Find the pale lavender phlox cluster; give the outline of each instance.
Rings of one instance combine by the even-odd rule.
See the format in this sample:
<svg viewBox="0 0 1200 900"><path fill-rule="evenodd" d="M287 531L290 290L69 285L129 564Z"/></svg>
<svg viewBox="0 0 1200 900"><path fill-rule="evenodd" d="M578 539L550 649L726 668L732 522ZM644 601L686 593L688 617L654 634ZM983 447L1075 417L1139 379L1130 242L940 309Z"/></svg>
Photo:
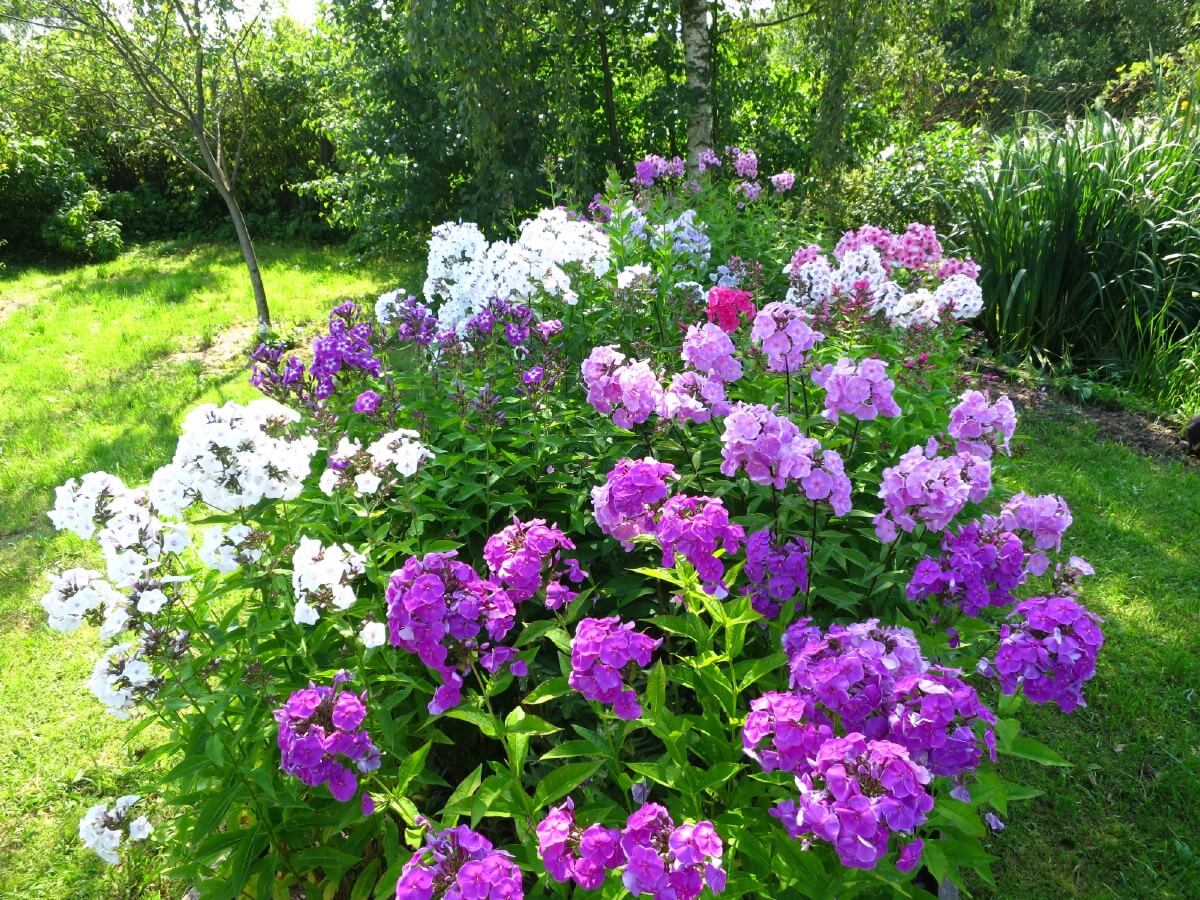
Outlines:
<svg viewBox="0 0 1200 900"><path fill-rule="evenodd" d="M281 752L281 769L311 787L327 785L334 798L341 802L351 800L358 788L357 776L347 764L352 764L360 772L369 772L380 767L380 754L362 725L366 715L366 692L357 695L341 686L352 678L348 672L342 671L334 676L332 686L310 684L308 688L293 692L284 705L273 713L279 726L277 744Z"/></svg>
<svg viewBox="0 0 1200 900"><path fill-rule="evenodd" d="M751 342L766 354L768 370L782 373L799 372L804 365L809 351L826 336L811 327L812 316L804 310L789 303L773 302L764 306L754 318L751 333Z"/></svg>
<svg viewBox="0 0 1200 900"><path fill-rule="evenodd" d="M813 382L826 390L824 418L837 423L841 414L849 415L860 421L870 421L880 416L895 417L902 412L893 397L895 383L887 374L887 363L877 358L868 358L857 364L850 359L842 357L836 365L828 364L812 373Z"/></svg>
<svg viewBox="0 0 1200 900"><path fill-rule="evenodd" d="M524 895L521 871L511 855L505 851L495 849L487 838L463 825L427 834L425 844L404 865L396 886L395 900L523 900Z"/></svg>
<svg viewBox="0 0 1200 900"><path fill-rule="evenodd" d="M568 679L570 687L589 699L611 706L618 717L629 720L641 717L642 710L636 694L628 685L633 670L649 666L652 654L662 642L634 630L635 622L623 622L616 616L604 618L585 618L580 621L571 643L571 672Z"/></svg>
<svg viewBox="0 0 1200 900"><path fill-rule="evenodd" d="M706 375L726 384L736 381L741 378L743 372L741 363L734 355L735 350L732 340L719 326L710 322L699 325L690 325L681 347L681 357L688 366L701 374Z"/></svg>
<svg viewBox="0 0 1200 900"><path fill-rule="evenodd" d="M969 390L963 394L960 401L951 411L947 433L957 441L956 450L968 453L990 459L995 449L1010 453L1010 442L1017 425L1015 409L1008 396L1002 396L990 403L987 395L977 390Z"/></svg>
<svg viewBox="0 0 1200 900"><path fill-rule="evenodd" d="M504 589L513 603L522 603L544 590L546 607L557 610L570 603L578 594L568 586L581 582L587 575L574 558L564 558L562 551L575 549L575 545L565 533L541 519L522 522L514 517L512 524L490 537L484 545L483 555L493 581Z"/></svg>
<svg viewBox="0 0 1200 900"><path fill-rule="evenodd" d="M989 460L964 453L942 456L937 441L931 438L925 446L915 446L906 451L896 465L884 469L879 495L884 501L884 510L874 520L876 534L881 541L890 542L897 537L897 527L909 533L920 523L931 531L941 532L968 502L981 502L991 490L991 465Z"/></svg>
<svg viewBox="0 0 1200 900"><path fill-rule="evenodd" d="M598 411L612 416L613 423L626 430L644 422L663 406L664 393L659 377L647 361L633 360L626 362L626 357L612 346L601 346L595 348L582 365L582 374L588 390L587 401Z"/></svg>
<svg viewBox="0 0 1200 900"><path fill-rule="evenodd" d="M386 593L388 631L391 644L417 656L427 666L437 672L442 681L429 704L430 714L439 714L460 704L464 673L476 659L484 669L494 673L507 664L514 674L525 675L527 668L514 649L497 643L506 637L515 624L515 605L507 592L492 582L482 579L472 567L456 558L456 552L441 552L410 558L391 576Z"/></svg>
<svg viewBox="0 0 1200 900"><path fill-rule="evenodd" d="M692 422L700 424L710 421L714 416L719 417L726 415L730 408L723 383L718 377L702 375L693 370L685 370L674 375L664 395L659 413L663 418L681 423Z"/></svg>
<svg viewBox="0 0 1200 900"><path fill-rule="evenodd" d="M784 603L808 589L808 568L809 548L803 538L793 537L782 543L777 542L770 529L764 528L749 535L745 543L746 560L743 571L749 582L742 592L750 598L752 608L767 619L777 618Z"/></svg>
<svg viewBox="0 0 1200 900"><path fill-rule="evenodd" d="M745 536L743 527L730 521L728 510L719 498L676 495L666 500L662 507L655 534L662 549L662 566L675 566L677 555L682 556L694 567L706 591L715 596L724 596L726 592L723 584L724 566L718 551L731 555L737 552Z"/></svg>
<svg viewBox="0 0 1200 900"><path fill-rule="evenodd" d="M626 550L632 549L632 538L655 533L658 512L669 494L668 482L676 477L673 465L648 457L643 460L621 459L607 475L605 483L594 487L591 493L595 518L601 531L619 541Z"/></svg>

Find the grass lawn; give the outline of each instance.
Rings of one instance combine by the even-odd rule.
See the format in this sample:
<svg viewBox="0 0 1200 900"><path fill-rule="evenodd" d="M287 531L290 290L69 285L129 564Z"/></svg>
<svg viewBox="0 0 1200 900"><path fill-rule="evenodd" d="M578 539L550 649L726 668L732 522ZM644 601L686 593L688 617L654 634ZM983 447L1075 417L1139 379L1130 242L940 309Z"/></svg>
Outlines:
<svg viewBox="0 0 1200 900"><path fill-rule="evenodd" d="M44 517L57 483L87 471L106 468L136 485L171 456L183 412L201 400L242 399L253 394L235 360L252 339L252 303L235 251L203 246L136 250L109 264L56 272L10 272L0 277L0 823L0 898L180 897L183 887L154 881L152 861L135 859L110 869L77 842L77 819L92 802L133 789L137 748L123 745L124 724L108 718L85 690L95 647L90 635L59 636L46 629L37 599L43 590L42 572L65 567L83 556L82 542L52 534ZM1111 443L1097 443L1094 425L1037 411L1023 418L1016 456L1000 470L1003 489L1063 493L1076 514L1067 549L1090 559L1099 572L1086 586L1085 601L1107 620L1098 676L1086 692L1090 706L1069 716L1034 708L1024 716L1027 731L1076 763L1068 770L1007 763L1010 778L1042 789L1043 797L1011 807L1006 830L991 841L1002 897L1195 896L1200 877L1200 617L1200 470L1144 458ZM264 246L266 284L281 325L317 323L335 299L398 283L415 285L414 271L357 266L341 251Z"/></svg>
<svg viewBox="0 0 1200 900"><path fill-rule="evenodd" d="M44 571L64 568L84 558L85 544L69 535L55 536L46 518L56 484L97 468L117 473L132 485L141 483L173 454L181 416L199 402L249 398L255 393L238 361L255 339L252 296L237 248L208 245L163 245L132 250L111 263L61 270L11 270L0 273L0 824L0 898L180 897L179 885L157 885L148 864L111 868L81 849L75 832L81 812L99 799L131 791L135 749L122 745L123 724L103 713L85 689L96 647L91 635L58 635L46 629L38 599L45 588ZM265 245L258 248L277 330L317 326L337 299L413 282L414 269L360 264L342 249Z"/></svg>

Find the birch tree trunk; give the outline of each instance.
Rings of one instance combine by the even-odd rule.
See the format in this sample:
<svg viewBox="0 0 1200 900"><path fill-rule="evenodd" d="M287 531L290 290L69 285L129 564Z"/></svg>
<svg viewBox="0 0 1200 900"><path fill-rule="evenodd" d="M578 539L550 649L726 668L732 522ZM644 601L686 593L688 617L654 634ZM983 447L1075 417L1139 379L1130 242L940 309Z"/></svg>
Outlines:
<svg viewBox="0 0 1200 900"><path fill-rule="evenodd" d="M711 94L711 71L712 37L707 0L681 0L681 27L684 56L686 92L689 104L689 116L687 134L687 160L689 171L695 171L701 150L713 147L713 112Z"/></svg>

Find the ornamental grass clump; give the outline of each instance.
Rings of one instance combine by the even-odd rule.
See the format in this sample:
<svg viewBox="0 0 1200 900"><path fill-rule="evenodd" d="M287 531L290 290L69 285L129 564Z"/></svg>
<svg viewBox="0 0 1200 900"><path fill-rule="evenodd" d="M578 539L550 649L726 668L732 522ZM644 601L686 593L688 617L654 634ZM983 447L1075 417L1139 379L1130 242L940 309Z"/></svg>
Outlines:
<svg viewBox="0 0 1200 900"><path fill-rule="evenodd" d="M1071 554L1067 499L996 492L1017 421L1007 398L962 391L955 370L977 302L977 266L946 256L933 229L917 224L898 234L870 225L845 235L830 254L796 223L785 177L764 191L752 151L708 152L693 180L672 160L652 158L582 215L547 209L498 241L468 222L440 225L430 235L428 278L419 296L397 287L373 305L340 304L305 358L265 344L252 357L262 400L201 406L186 416L175 456L138 489L107 473L85 473L59 488L51 521L94 545L91 555L52 577L43 601L49 628L93 634L100 645L89 686L98 700L149 740L135 820L130 796L85 814L80 839L112 862L147 835L163 870L214 896L338 893L403 899L639 896L660 899L914 893L913 879L989 880L988 825L1005 812L1014 838L1022 826L1011 804L1030 793L996 768L1004 754L1061 761L1019 730L1026 702L1081 706L1104 638L1086 603L1088 562Z"/></svg>

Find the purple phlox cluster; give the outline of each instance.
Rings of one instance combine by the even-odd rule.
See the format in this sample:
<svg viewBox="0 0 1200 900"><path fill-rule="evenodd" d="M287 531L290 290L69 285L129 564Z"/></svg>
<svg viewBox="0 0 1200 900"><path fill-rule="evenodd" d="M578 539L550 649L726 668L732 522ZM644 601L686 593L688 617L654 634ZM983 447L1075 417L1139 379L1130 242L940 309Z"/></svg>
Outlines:
<svg viewBox="0 0 1200 900"><path fill-rule="evenodd" d="M1002 625L993 667L1005 694L1014 694L1019 688L1035 703L1055 702L1066 713L1086 704L1082 695L1082 685L1095 674L1096 658L1104 640L1100 627L1101 619L1070 597L1035 597L1018 604L1013 611L1014 623Z"/></svg>
<svg viewBox="0 0 1200 900"><path fill-rule="evenodd" d="M657 515L669 493L668 481L676 477L673 465L648 457L643 460L621 459L606 476L606 482L593 488L591 493L596 521L602 532L619 541L626 550L632 549L632 539L640 535L654 534Z"/></svg>
<svg viewBox="0 0 1200 900"><path fill-rule="evenodd" d="M812 380L826 391L824 417L833 422L839 421L840 414L848 414L861 421L872 420L879 416L894 417L900 415L901 410L893 398L894 381L887 376L886 363L876 358L869 358L857 364L847 358L841 358L836 365L827 365L812 372Z"/></svg>
<svg viewBox="0 0 1200 900"><path fill-rule="evenodd" d="M869 740L857 732L842 738L829 739L817 752L811 773L798 777L799 799L781 802L769 812L781 821L792 839L820 838L832 844L843 866L864 869L874 868L886 854L892 832L912 834L926 820L934 802L926 787L933 777L927 769L914 762L902 746L885 740ZM902 862L909 868L917 863L910 853Z"/></svg>
<svg viewBox="0 0 1200 900"><path fill-rule="evenodd" d="M464 825L427 834L425 846L414 854L404 866L396 886L395 900L523 900L524 895L521 872L511 855L505 851L495 849L488 839Z"/></svg>
<svg viewBox="0 0 1200 900"><path fill-rule="evenodd" d="M990 458L996 448L1010 454L1010 442L1016 427L1016 414L1011 400L1006 396L999 397L994 403L990 403L987 395L980 391L970 390L963 394L959 403L952 409L947 433L957 441L957 452L968 452L976 456Z"/></svg>
<svg viewBox="0 0 1200 900"><path fill-rule="evenodd" d="M751 706L742 731L743 751L760 765L764 772L783 771L796 775L806 774L822 745L834 737L832 723L812 699L793 692L769 692L751 702Z"/></svg>
<svg viewBox="0 0 1200 900"><path fill-rule="evenodd" d="M601 886L608 872L625 864L625 854L620 845L621 834L618 829L606 827L598 823L581 829L575 820L573 800L568 797L562 804L550 808L544 819L537 825L538 853L551 877L562 884L574 880L581 888L592 890Z"/></svg>
<svg viewBox="0 0 1200 900"><path fill-rule="evenodd" d="M777 619L783 604L808 588L808 569L809 547L802 537L794 537L781 544L777 542L769 529L764 528L749 535L745 543L746 560L743 571L749 582L742 592L750 598L752 608L767 619Z"/></svg>
<svg viewBox="0 0 1200 900"><path fill-rule="evenodd" d="M1095 574L1095 568L1085 559L1078 556L1072 555L1066 564L1060 563L1056 565L1053 580L1055 595L1075 595L1083 578Z"/></svg>
<svg viewBox="0 0 1200 900"><path fill-rule="evenodd" d="M756 153L752 150L743 150L737 147L726 146L726 155L732 158L735 174L741 178L751 180L756 179L758 174L758 161Z"/></svg>
<svg viewBox="0 0 1200 900"><path fill-rule="evenodd" d="M647 895L656 900L695 900L707 886L715 894L722 893L728 876L722 866L723 842L711 822L704 820L692 824L686 823L676 827L668 811L659 804L647 803L630 815L621 836L621 846L628 861L622 876L624 887L635 896Z"/></svg>
<svg viewBox="0 0 1200 900"><path fill-rule="evenodd" d="M795 181L795 174L790 171L784 171L770 176L770 181L775 192L778 193L785 193L793 188Z"/></svg>
<svg viewBox="0 0 1200 900"><path fill-rule="evenodd" d="M428 705L430 713L436 715L461 703L462 674L476 657L486 670L494 673L507 664L515 675L525 675L528 669L512 647L493 644L504 639L515 624L515 606L508 593L493 583L482 579L472 567L458 560L455 552L426 554L423 558L411 557L392 575L386 592L388 628L390 643L416 655L424 664L438 673L443 682Z"/></svg>
<svg viewBox="0 0 1200 900"><path fill-rule="evenodd" d="M940 598L943 603L956 607L969 616L977 616L987 607L1006 608L1017 602L1013 592L1026 580L1026 555L1022 540L1013 532L999 528L994 518L965 524L956 532L947 531L941 542L941 555L925 557L916 567L907 589L908 599L917 601L932 597Z"/></svg>
<svg viewBox="0 0 1200 900"><path fill-rule="evenodd" d="M726 592L723 584L724 566L717 553L721 549L731 555L737 552L745 536L742 526L730 522L729 514L722 501L718 498L677 495L668 499L663 505L656 532L656 536L662 548L662 565L669 567L676 565L676 556L680 555L694 567L706 591L711 595L723 597Z"/></svg>
<svg viewBox="0 0 1200 900"><path fill-rule="evenodd" d="M960 677L961 673L951 669L934 666L921 673L908 675L896 681L888 714L888 739L905 747L913 761L926 767L932 774L940 776L959 776L977 768L983 758L979 734L991 760L996 761L995 716L980 700L975 690Z"/></svg>
<svg viewBox="0 0 1200 900"><path fill-rule="evenodd" d="M310 368L310 373L316 384L315 395L320 401L334 393L336 377L344 371L360 371L377 378L382 374L382 363L374 356L375 350L371 343L373 332L371 322L356 320L358 310L355 303L347 301L330 312L327 334L316 338L312 344L313 359Z"/></svg>
<svg viewBox="0 0 1200 900"><path fill-rule="evenodd" d="M876 534L883 543L896 539L897 526L910 533L919 522L931 531L942 532L968 501L977 503L985 499L991 488L991 465L989 460L966 453L939 456L937 440L932 439L924 446L915 446L906 451L896 465L884 469L879 495L884 501L885 508L874 520Z"/></svg>
<svg viewBox="0 0 1200 900"><path fill-rule="evenodd" d="M634 630L635 622L622 623L617 616L605 618L585 618L580 621L571 643L571 672L568 680L570 687L588 699L612 706L615 714L622 719L631 720L640 717L642 712L636 693L627 687L626 678L632 675L632 669L649 665L653 653L662 642Z"/></svg>
<svg viewBox="0 0 1200 900"><path fill-rule="evenodd" d="M570 603L578 594L567 585L580 583L587 575L574 558L563 558L561 550L575 550L575 544L556 526L548 526L542 518L522 523L515 516L513 522L488 539L482 553L493 580L504 589L513 603L520 603L531 598L544 588L546 607L557 610Z"/></svg>
<svg viewBox="0 0 1200 900"><path fill-rule="evenodd" d="M730 406L726 396L724 383L718 377L702 375L696 371L686 370L673 375L670 387L665 391L659 414L664 418L681 423L688 422L705 423L715 416L720 417L728 413Z"/></svg>
<svg viewBox="0 0 1200 900"><path fill-rule="evenodd" d="M681 357L686 364L697 372L709 376L725 384L736 381L741 378L743 371L741 363L734 355L735 349L732 341L723 329L711 322L700 325L690 325L682 344Z"/></svg>
<svg viewBox="0 0 1200 900"><path fill-rule="evenodd" d="M371 415L378 411L381 403L381 397L375 390L366 390L357 396L353 405L353 411L359 413Z"/></svg>
<svg viewBox="0 0 1200 900"><path fill-rule="evenodd" d="M251 384L265 395L281 402L286 402L288 398L294 396L298 402L308 406L315 406L313 380L308 377L304 363L294 355L284 355L288 348L283 342L262 342L252 353L250 357L252 364Z"/></svg>
<svg viewBox="0 0 1200 900"><path fill-rule="evenodd" d="M812 316L804 310L789 303L773 302L763 307L754 318L751 334L752 343L761 348L767 358L767 370L775 372L799 372L805 364L808 352L826 336L811 327Z"/></svg>
<svg viewBox="0 0 1200 900"><path fill-rule="evenodd" d="M702 173L708 169L720 167L722 163L719 157L712 148L704 148L698 153L697 162L698 171Z"/></svg>
<svg viewBox="0 0 1200 900"><path fill-rule="evenodd" d="M1022 492L1013 496L1002 508L999 519L1002 527L1014 531L1025 532L1031 537L1039 550L1061 549L1062 537L1073 521L1068 505L1061 496L1051 495L1030 496Z"/></svg>
<svg viewBox="0 0 1200 900"><path fill-rule="evenodd" d="M664 392L658 376L646 361L634 360L625 363L625 356L611 346L601 346L594 349L582 366L583 377L588 390L587 401L599 412L611 415L614 423L619 427L629 429L646 421L648 417L662 407Z"/></svg>
<svg viewBox="0 0 1200 900"><path fill-rule="evenodd" d="M408 293L402 288L380 295L376 302L375 309L376 319L385 334L393 330L400 344L412 344L423 347L429 345L435 340L438 328L437 319L430 308L420 302L416 296Z"/></svg>
<svg viewBox="0 0 1200 900"><path fill-rule="evenodd" d="M642 160L635 164L635 176L632 183L646 187L653 186L659 178L682 178L685 172L685 164L683 159L677 156L670 159L654 154L649 154Z"/></svg>
<svg viewBox="0 0 1200 900"><path fill-rule="evenodd" d="M842 459L836 451L822 450L819 441L803 435L792 421L762 404L735 404L724 421L721 473L732 478L740 468L745 468L748 477L756 483L782 489L791 481L799 481L807 499L813 502L828 502L836 514L845 515L851 508L851 483L845 473Z"/></svg>
<svg viewBox="0 0 1200 900"><path fill-rule="evenodd" d="M859 731L871 738L883 738L887 730L887 704L898 678L924 671L927 666L915 636L909 629L879 625L876 619L844 626L832 624L823 636L795 648L789 656L790 685L793 690L830 713L835 713L845 731Z"/></svg>
<svg viewBox="0 0 1200 900"><path fill-rule="evenodd" d="M588 217L594 222L600 224L606 224L610 222L613 216L613 209L605 201L605 197L600 193L595 193L587 208Z"/></svg>
<svg viewBox="0 0 1200 900"><path fill-rule="evenodd" d="M745 202L752 202L760 197L762 193L762 185L756 181L744 181L737 184L737 189L742 192Z"/></svg>
<svg viewBox="0 0 1200 900"><path fill-rule="evenodd" d="M380 766L380 754L362 725L366 715L366 692L356 694L341 687L352 678L348 672L342 671L334 676L332 686L310 684L308 688L293 692L285 704L273 713L279 725L277 743L281 753L281 769L311 787L327 784L333 797L342 803L351 800L358 788L357 776L345 763L352 763L361 772L373 771Z"/></svg>

